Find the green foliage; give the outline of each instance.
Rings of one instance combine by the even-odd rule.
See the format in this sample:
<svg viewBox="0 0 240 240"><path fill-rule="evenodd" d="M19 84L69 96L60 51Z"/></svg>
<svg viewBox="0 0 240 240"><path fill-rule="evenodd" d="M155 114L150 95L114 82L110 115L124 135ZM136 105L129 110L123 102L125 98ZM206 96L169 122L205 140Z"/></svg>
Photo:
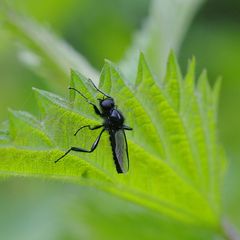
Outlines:
<svg viewBox="0 0 240 240"><path fill-rule="evenodd" d="M176 52L178 52L186 32L193 17L205 0L183 0L179 1L169 0L152 0L149 11L149 15L142 27L134 36L133 43L129 48L125 55L124 59L120 63L124 73L130 80L134 81L135 72L135 68L137 65L138 51L140 50L144 52L145 56L154 72L157 76L164 77L165 67L170 50L172 49Z"/></svg>
<svg viewBox="0 0 240 240"><path fill-rule="evenodd" d="M20 47L18 49L20 60L38 75L40 75L44 80L48 80L46 84L52 85L60 91L63 91L63 87L66 87L68 77L70 68L74 68L79 69L82 73L86 74L95 81L96 81L98 75L98 71L94 69L82 55L76 51L66 42L51 31L51 29L41 25L35 21L14 11L13 9L6 7L5 11L1 11L2 3L0 3L0 17L4 17L4 26L21 41Z"/></svg>
<svg viewBox="0 0 240 240"><path fill-rule="evenodd" d="M120 35L118 39L113 39L112 33L108 33L109 41L115 42L116 46L121 45L111 49L111 55L119 51L123 48L128 48L124 54L123 58L119 60L121 68L130 81L134 81L138 59L138 54L139 50L143 51L155 74L159 76L163 77L168 54L171 48L178 52L183 38L193 17L204 1L205 0L183 0L179 2L171 0L152 0L149 4L149 15L144 21L141 28L134 35L131 46L122 46L121 40L126 37L126 31L122 37L120 33L122 27L116 28L117 24L113 24L114 28L111 29L115 37ZM48 85L53 84L54 88L62 91L65 86L70 68L78 69L83 74L97 82L98 76L98 71L92 67L88 60L68 43L56 35L49 26L45 26L38 23L32 19L16 12L14 8L7 6L3 7L4 3L0 3L0 18L4 18L4 24L7 30L11 32L21 43L21 47L17 49L21 57L19 59L37 74L44 77L43 79L48 81ZM100 33L97 35L88 35L86 49L94 55L102 54L101 59L106 56L110 56L106 52L102 53L105 48L106 38L103 43L102 36L110 26L100 22L104 25L104 30L100 26L93 30ZM110 4L109 12L104 12L104 6L108 1L101 2L101 15L106 15L111 16L113 10L117 6ZM84 15L90 10L82 6L77 8L72 7L72 11L77 11L79 15ZM94 28L91 24L92 18L79 26L81 28L81 41L87 37L83 37L85 24L90 24L89 27ZM95 44L95 38L99 40L99 44ZM68 2L64 4L70 5L75 3ZM44 9L44 17L46 14L46 9ZM57 7L62 7L60 2ZM134 4L132 1L127 4ZM80 16L80 20L85 21ZM124 19L124 21L129 21L129 19ZM124 4L122 0L120 5ZM72 25L76 25L74 21ZM93 63L96 60L92 59ZM138 5L141 7L142 3ZM100 5L95 2L94 4ZM36 4L33 4L36 8ZM4 11L1 11L2 7ZM107 49L109 50L109 44Z"/></svg>
<svg viewBox="0 0 240 240"><path fill-rule="evenodd" d="M73 152L56 164L53 162L71 146L78 146L89 148L98 134L87 130L80 133L77 137L73 136L74 132L81 126L87 124L95 125L101 120L96 117L92 108L82 97L70 91L68 100L51 93L42 90L34 89L41 114L38 119L28 113L9 110L9 123L3 125L0 134L1 145L0 150L1 159L0 164L0 172L4 175L34 176L48 178L54 178L76 183L93 186L146 207L183 222L198 225L204 225L216 230L219 228L221 215L220 193L225 157L217 138L216 121L217 101L219 89L218 81L212 90L208 84L207 77L205 73L200 76L197 87L194 86L194 75L195 63L194 58L190 63L186 76L183 81L173 53L171 53L169 59L164 83L155 81L144 58L140 53L136 82L131 85L124 80L120 72L110 61L106 61L100 76L100 88L113 96L119 108L126 118L126 123L134 129L131 133L127 133L130 158L130 171L126 174L117 174L112 158L108 135L104 134L99 146L94 153L88 154ZM70 85L77 88L95 102L98 94L86 78L76 71L72 71Z"/></svg>

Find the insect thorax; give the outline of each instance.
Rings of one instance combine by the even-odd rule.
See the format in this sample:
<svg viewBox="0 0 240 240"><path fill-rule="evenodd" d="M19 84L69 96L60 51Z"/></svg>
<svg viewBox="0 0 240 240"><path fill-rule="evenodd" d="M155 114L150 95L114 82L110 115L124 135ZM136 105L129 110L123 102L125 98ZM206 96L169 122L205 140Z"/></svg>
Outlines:
<svg viewBox="0 0 240 240"><path fill-rule="evenodd" d="M105 122L104 124L106 128L117 129L121 129L123 125L124 121L124 118L120 111L119 111L116 109L112 109L109 113L109 115L105 118Z"/></svg>

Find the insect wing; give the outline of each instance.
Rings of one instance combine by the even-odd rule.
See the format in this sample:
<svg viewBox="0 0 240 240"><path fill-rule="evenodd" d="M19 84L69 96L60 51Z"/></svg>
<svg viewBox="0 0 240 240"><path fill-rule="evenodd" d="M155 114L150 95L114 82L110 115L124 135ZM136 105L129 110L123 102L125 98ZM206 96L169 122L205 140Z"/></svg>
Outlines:
<svg viewBox="0 0 240 240"><path fill-rule="evenodd" d="M129 167L128 147L126 136L124 130L121 129L113 133L112 132L111 140L113 140L112 145L113 155L115 163L117 170L118 173L125 173L128 171Z"/></svg>

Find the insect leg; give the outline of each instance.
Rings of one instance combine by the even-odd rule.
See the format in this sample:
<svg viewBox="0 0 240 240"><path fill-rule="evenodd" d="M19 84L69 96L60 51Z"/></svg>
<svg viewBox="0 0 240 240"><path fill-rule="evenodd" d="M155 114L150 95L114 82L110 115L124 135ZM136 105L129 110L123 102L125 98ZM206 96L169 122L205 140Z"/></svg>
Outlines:
<svg viewBox="0 0 240 240"><path fill-rule="evenodd" d="M71 90L73 90L80 94L86 101L88 103L93 106L95 113L100 116L102 115L100 111L96 105L90 101L89 100L86 96L83 95L80 91L75 88L71 87L68 88Z"/></svg>
<svg viewBox="0 0 240 240"><path fill-rule="evenodd" d="M102 125L98 125L91 127L90 125L86 125L81 127L75 132L74 136L76 136L78 132L82 129L87 127L91 130L95 130L100 128L104 126Z"/></svg>
<svg viewBox="0 0 240 240"><path fill-rule="evenodd" d="M71 152L69 151L72 151L72 148L71 148L66 152L65 153L65 154L61 156L61 157L54 161L56 163L61 159L67 155L67 154Z"/></svg>
<svg viewBox="0 0 240 240"><path fill-rule="evenodd" d="M90 150L88 150L80 148L73 147L71 148L73 151L82 152L90 153L94 151L96 148L99 142L103 132L106 130L104 129L102 129L102 130L97 138L93 144Z"/></svg>
<svg viewBox="0 0 240 240"><path fill-rule="evenodd" d="M89 79L89 80L93 86L97 91L101 93L108 98L110 98L112 97L107 94L103 92L98 88L97 87L91 79Z"/></svg>
<svg viewBox="0 0 240 240"><path fill-rule="evenodd" d="M125 130L129 130L130 131L134 129L128 126L124 125L123 126L122 128Z"/></svg>
<svg viewBox="0 0 240 240"><path fill-rule="evenodd" d="M54 162L56 163L61 159L71 152L71 151L82 152L90 153L94 151L96 148L99 142L103 132L106 130L104 129L102 129L102 130L97 138L93 144L90 150L88 150L76 147L72 147L63 155Z"/></svg>

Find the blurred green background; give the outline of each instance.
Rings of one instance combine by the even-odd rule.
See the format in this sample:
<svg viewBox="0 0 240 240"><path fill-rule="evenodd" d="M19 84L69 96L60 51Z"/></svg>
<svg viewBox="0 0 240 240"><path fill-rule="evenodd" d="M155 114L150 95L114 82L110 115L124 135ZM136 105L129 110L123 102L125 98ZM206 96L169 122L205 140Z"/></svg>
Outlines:
<svg viewBox="0 0 240 240"><path fill-rule="evenodd" d="M174 239L171 233L172 226L181 238L181 234L187 239L211 239L211 233L204 230L199 235L199 229L191 229L183 228L181 224L171 222L167 219L162 218L130 204L94 190L85 189L63 183L16 178L14 179L6 179L0 182L0 227L1 239L27 239L31 240L42 239L130 239L134 236L139 239L155 239L161 233L162 239ZM212 84L218 76L222 76L223 80L219 110L219 134L227 152L229 163L226 179L224 184L223 201L225 213L232 223L240 229L240 191L238 185L240 181L240 164L239 160L240 152L240 112L237 107L240 100L240 2L236 0L212 0L205 3L195 17L186 35L180 50L178 58L184 74L188 60L193 54L197 60L197 74L205 67L208 71L209 78ZM122 58L131 41L133 33L139 28L148 14L149 1L145 0L112 0L60 0L45 1L16 0L11 2L14 8L32 17L41 23L48 25L61 37L86 57L93 66L100 70L105 57L116 62ZM32 86L57 92L57 90L49 86L43 77L37 75L22 64L16 51L17 37L13 35L3 26L0 30L0 120L2 121L7 118L7 108L10 108L35 112L35 105Z"/></svg>

